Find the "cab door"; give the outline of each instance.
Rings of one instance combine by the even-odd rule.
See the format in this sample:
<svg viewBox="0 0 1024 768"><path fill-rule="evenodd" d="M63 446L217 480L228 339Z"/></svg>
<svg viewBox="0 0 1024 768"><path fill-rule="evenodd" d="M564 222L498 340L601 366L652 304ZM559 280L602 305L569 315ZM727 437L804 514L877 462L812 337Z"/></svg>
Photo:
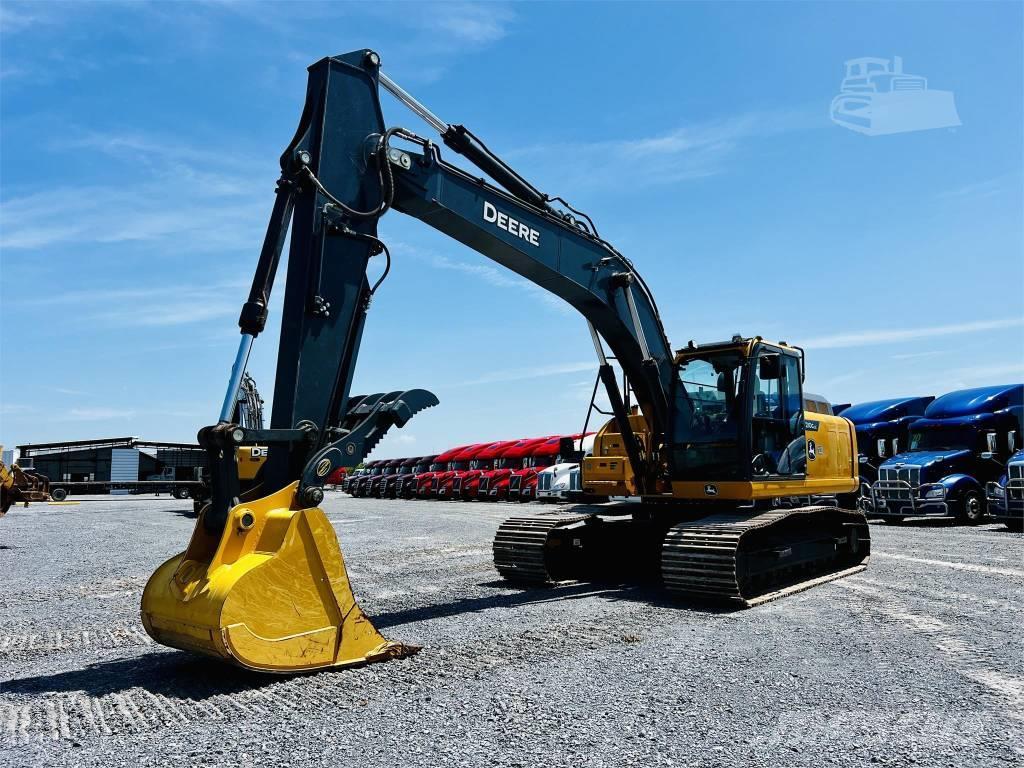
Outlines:
<svg viewBox="0 0 1024 768"><path fill-rule="evenodd" d="M758 352L755 363L752 367L751 400L751 414L752 472L754 477L803 477L806 471L807 455L804 427L801 373L799 356L763 346Z"/></svg>

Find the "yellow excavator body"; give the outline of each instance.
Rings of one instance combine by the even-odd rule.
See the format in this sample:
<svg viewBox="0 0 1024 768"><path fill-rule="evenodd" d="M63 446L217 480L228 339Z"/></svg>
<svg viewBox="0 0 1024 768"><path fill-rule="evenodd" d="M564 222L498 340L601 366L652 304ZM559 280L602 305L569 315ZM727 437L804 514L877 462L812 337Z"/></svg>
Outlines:
<svg viewBox="0 0 1024 768"><path fill-rule="evenodd" d="M337 537L324 512L318 508L295 508L296 482L269 496L237 505L220 533L210 534L200 517L187 550L162 564L149 580L142 597L142 620L149 635L160 644L218 657L252 670L286 673L332 667L344 667L403 657L420 649L385 639L361 610L352 591Z"/></svg>

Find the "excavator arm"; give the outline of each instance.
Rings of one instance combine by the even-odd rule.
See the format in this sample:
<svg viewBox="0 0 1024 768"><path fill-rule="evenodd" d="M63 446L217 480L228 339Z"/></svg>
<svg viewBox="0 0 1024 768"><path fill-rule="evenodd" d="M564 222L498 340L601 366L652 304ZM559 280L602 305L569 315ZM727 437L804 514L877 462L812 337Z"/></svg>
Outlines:
<svg viewBox="0 0 1024 768"><path fill-rule="evenodd" d="M214 463L240 442L262 441L271 445L261 488L271 492L298 478L300 498L312 506L320 501L322 480L341 466L355 466L391 424L402 425L417 411L437 402L431 394L420 390L388 395L369 418L346 430L335 426L347 420L350 386L367 312L375 289L366 278L367 261L387 248L377 237L377 222L390 208L411 215L565 300L584 316L593 335L603 381L634 468L650 465L633 434L622 395L603 350L602 337L624 371L652 433L654 446L665 439L670 427L668 401L673 390L672 354L651 294L631 264L588 225L552 207L547 199L487 149L466 128L443 123L380 72L378 54L364 50L321 60L310 67L306 100L295 136L282 155L276 201L249 296L239 319L242 336L220 423L200 433ZM264 330L269 301L289 224L291 236L271 430L244 434L223 415L234 396L254 339ZM505 186L507 192L444 161L437 145L402 128L385 128L379 97L381 83L438 128L445 143ZM231 462L224 462L207 523L211 530L220 528L238 494L231 481ZM421 152L404 151L390 144L396 137L420 144ZM650 473L639 471L641 483Z"/></svg>

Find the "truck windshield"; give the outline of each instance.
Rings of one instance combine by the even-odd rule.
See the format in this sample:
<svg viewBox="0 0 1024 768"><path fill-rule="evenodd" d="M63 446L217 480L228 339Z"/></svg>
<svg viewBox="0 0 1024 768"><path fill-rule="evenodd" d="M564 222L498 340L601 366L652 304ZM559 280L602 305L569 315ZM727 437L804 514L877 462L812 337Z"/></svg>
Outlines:
<svg viewBox="0 0 1024 768"><path fill-rule="evenodd" d="M464 470L468 469L468 461L453 461L449 463L448 468L451 471L457 471Z"/></svg>
<svg viewBox="0 0 1024 768"><path fill-rule="evenodd" d="M677 370L681 392L678 400L679 408L676 426L676 463L686 477L720 479L735 475L740 470L738 458L740 427L743 417L742 399L740 394L744 357L738 350L726 350L692 357L684 361Z"/></svg>
<svg viewBox="0 0 1024 768"><path fill-rule="evenodd" d="M446 464L442 463L436 463L436 462L432 464L431 463L429 471L434 472L442 471L446 468Z"/></svg>
<svg viewBox="0 0 1024 768"><path fill-rule="evenodd" d="M910 434L910 440L909 449L912 451L972 449L975 443L976 433L972 430L962 426L941 427L912 430Z"/></svg>
<svg viewBox="0 0 1024 768"><path fill-rule="evenodd" d="M508 469L512 468L516 466L515 460L507 458L499 458L496 463L496 468L501 469Z"/></svg>
<svg viewBox="0 0 1024 768"><path fill-rule="evenodd" d="M492 460L486 459L475 459L470 461L469 468L473 470L478 470L489 469L492 463Z"/></svg>

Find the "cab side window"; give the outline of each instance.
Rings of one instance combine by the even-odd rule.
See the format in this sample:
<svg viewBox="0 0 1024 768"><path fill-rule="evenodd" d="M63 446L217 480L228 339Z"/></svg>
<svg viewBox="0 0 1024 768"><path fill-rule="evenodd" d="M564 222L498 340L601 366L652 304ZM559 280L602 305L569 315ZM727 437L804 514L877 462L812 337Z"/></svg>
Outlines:
<svg viewBox="0 0 1024 768"><path fill-rule="evenodd" d="M799 361L797 357L769 351L761 351L754 370L752 438L755 474L773 474L792 475L803 474L806 470L806 443L803 432L803 413Z"/></svg>

